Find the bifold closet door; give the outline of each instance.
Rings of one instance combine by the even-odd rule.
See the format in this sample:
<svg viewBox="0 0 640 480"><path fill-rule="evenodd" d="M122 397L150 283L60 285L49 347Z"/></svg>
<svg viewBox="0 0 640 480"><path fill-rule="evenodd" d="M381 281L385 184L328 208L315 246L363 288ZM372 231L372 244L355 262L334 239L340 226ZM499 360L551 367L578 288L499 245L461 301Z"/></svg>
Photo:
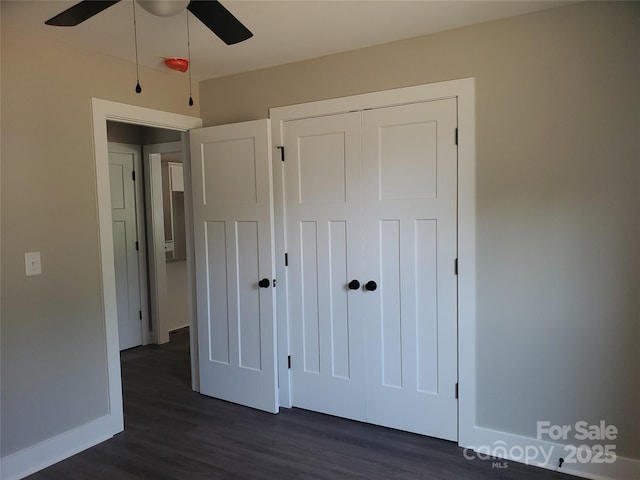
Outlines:
<svg viewBox="0 0 640 480"><path fill-rule="evenodd" d="M446 439L457 439L457 401L454 394L457 377L457 287L455 264L457 247L456 230L457 192L456 99L436 101L364 111L362 115L363 198L365 270L364 279L377 282L378 289L367 292L364 312L367 350L367 421L378 424Z"/></svg>
<svg viewBox="0 0 640 480"><path fill-rule="evenodd" d="M362 334L362 290L351 283L362 272L360 136L360 113L349 113L287 122L284 126L286 161L284 166L286 192L288 268L292 402L294 406L330 414L361 420L365 419L364 386L364 338Z"/></svg>

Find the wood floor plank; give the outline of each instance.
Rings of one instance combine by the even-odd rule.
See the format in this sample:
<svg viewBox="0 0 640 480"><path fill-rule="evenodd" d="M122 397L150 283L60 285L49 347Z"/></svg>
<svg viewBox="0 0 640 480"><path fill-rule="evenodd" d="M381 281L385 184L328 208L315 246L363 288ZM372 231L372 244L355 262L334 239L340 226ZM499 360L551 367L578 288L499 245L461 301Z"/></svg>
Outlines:
<svg viewBox="0 0 640 480"><path fill-rule="evenodd" d="M111 439L29 477L34 480L79 480L92 479L129 480L140 479L169 480L297 479L306 480L364 479L371 480L408 479L530 480L567 479L565 475L512 462L502 469L492 468L493 461L466 460L461 449L455 443L296 409L282 409L278 416L203 396L191 391L188 330L171 335L170 343L135 348L121 353L125 422L125 431Z"/></svg>

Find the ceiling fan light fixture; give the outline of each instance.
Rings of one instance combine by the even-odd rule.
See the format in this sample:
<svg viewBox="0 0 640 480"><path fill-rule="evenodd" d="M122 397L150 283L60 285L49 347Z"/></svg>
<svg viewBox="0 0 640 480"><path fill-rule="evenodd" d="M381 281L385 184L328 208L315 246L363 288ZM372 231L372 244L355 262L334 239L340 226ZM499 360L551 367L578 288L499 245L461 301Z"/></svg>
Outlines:
<svg viewBox="0 0 640 480"><path fill-rule="evenodd" d="M223 41L229 46L246 40L253 36L252 32L245 26L228 10L217 0L198 1L180 0L135 0L130 3L135 6L136 2L145 10L156 16L172 16L187 10ZM122 0L83 0L76 3L64 11L46 21L45 25L66 27L79 25L104 10L120 2Z"/></svg>
<svg viewBox="0 0 640 480"><path fill-rule="evenodd" d="M153 15L165 17L174 16L185 10L191 0L137 0L137 3L145 10Z"/></svg>

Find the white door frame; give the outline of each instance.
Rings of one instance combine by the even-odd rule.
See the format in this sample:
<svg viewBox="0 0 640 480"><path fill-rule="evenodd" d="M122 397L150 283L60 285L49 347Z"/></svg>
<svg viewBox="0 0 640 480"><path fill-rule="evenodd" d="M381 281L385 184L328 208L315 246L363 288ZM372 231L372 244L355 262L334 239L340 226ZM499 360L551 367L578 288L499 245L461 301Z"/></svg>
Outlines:
<svg viewBox="0 0 640 480"><path fill-rule="evenodd" d="M95 161L95 172L97 195L98 235L100 254L105 336L106 340L106 355L108 375L109 403L109 412L112 435L124 430L124 423L119 344L118 339L117 305L115 286L115 275L113 246L107 132L107 120L181 131L202 127L202 120L199 118L93 98L91 103ZM190 311L190 324L193 328L194 321ZM191 353L193 359L194 354L193 343ZM185 154L185 163L190 159Z"/></svg>
<svg viewBox="0 0 640 480"><path fill-rule="evenodd" d="M176 141L163 143L146 145L142 146L142 152L145 175L144 181L145 187L145 199L147 203L147 230L149 234L149 242L155 246L149 263L151 280L150 284L153 334L154 341L159 344L169 341L169 334L165 316L167 312L167 288L164 226L161 169L161 153L179 153L183 156L183 142Z"/></svg>
<svg viewBox="0 0 640 480"><path fill-rule="evenodd" d="M475 78L468 78L347 97L269 109L272 122L272 144L274 158L281 153L276 149L283 144L283 121L343 113L350 111L384 107L449 98L457 98L459 139L458 144L458 258L459 267L458 284L458 364L459 398L458 411L459 445L468 444L475 426L476 390L475 357L476 299L476 249L475 162ZM291 389L287 358L289 354L289 322L287 308L287 284L276 290L278 342L279 394L280 406L291 407ZM273 164L275 219L276 277L282 282L288 281L283 259L287 248L284 232L286 227L284 205L283 163L278 161Z"/></svg>

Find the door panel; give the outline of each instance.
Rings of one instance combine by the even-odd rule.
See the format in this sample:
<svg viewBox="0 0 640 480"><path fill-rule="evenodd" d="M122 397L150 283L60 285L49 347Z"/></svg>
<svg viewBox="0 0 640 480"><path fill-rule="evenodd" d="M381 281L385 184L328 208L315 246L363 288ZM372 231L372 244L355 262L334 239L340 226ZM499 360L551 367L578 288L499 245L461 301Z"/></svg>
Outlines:
<svg viewBox="0 0 640 480"><path fill-rule="evenodd" d="M456 256L456 201L457 149L455 145L456 100L450 99L410 105L363 111L363 211L367 276L379 282L379 290L366 293L367 343L367 411L370 422L447 439L457 439L457 401L455 397L455 385L457 381L457 329L455 260Z"/></svg>
<svg viewBox="0 0 640 480"><path fill-rule="evenodd" d="M254 122L193 130L190 134L193 180L194 219L201 393L274 413L278 412L275 353L274 293L271 284L273 276L273 250L270 136L268 121ZM270 280L268 288L259 288L258 281L263 278Z"/></svg>
<svg viewBox="0 0 640 480"><path fill-rule="evenodd" d="M437 121L416 121L407 124L393 125L381 125L378 130L379 152L378 160L380 199L401 199L432 198L436 196L436 163L437 159L436 142Z"/></svg>
<svg viewBox="0 0 640 480"><path fill-rule="evenodd" d="M340 287L348 282L347 259L347 221L330 221L328 225L329 232L329 254L328 265L330 273L329 283L339 287L333 291L330 304L332 309L329 313L331 321L331 357L332 375L337 378L349 379L351 375L349 317L348 290Z"/></svg>
<svg viewBox="0 0 640 480"><path fill-rule="evenodd" d="M292 404L299 407L355 419L364 419L364 352L362 343L359 339L361 316L351 314L362 309L359 291L349 290L347 284L361 272L361 189L359 183L360 173L360 117L358 113L286 122L284 126L285 150L287 154L285 177L287 219L288 279L290 297Z"/></svg>
<svg viewBox="0 0 640 480"><path fill-rule="evenodd" d="M437 297L438 293L437 284L437 220L416 220L415 225L415 239L416 243L415 258L416 273L415 278L415 288L418 293L416 300L416 310L415 314L417 319L437 319ZM416 355L416 362L418 367L417 376L417 390L421 392L438 393L438 327L437 322L419 322L416 329L417 350Z"/></svg>
<svg viewBox="0 0 640 480"><path fill-rule="evenodd" d="M304 372L320 374L320 304L318 296L319 284L318 280L320 268L318 261L318 245L317 222L300 221L300 257L301 279L300 287L302 300L302 345L304 353Z"/></svg>
<svg viewBox="0 0 640 480"><path fill-rule="evenodd" d="M373 347L377 349L382 362L382 374L381 383L387 387L403 388L403 364L402 360L403 348L401 319L402 311L401 302L400 233L400 220L384 220L379 222L379 231L380 253L376 260L380 267L380 273L370 277L376 279L380 286L379 312L381 337L379 345ZM375 328L375 315L368 318L371 323L370 327ZM367 293L371 296L377 295L373 292ZM369 300L376 303L374 297ZM372 232L373 236L377 232Z"/></svg>
<svg viewBox="0 0 640 480"><path fill-rule="evenodd" d="M306 136L298 138L299 192L299 200L301 204L308 204L316 202L346 202L345 167L345 132Z"/></svg>
<svg viewBox="0 0 640 480"><path fill-rule="evenodd" d="M118 316L118 330L120 350L131 348L142 344L142 329L140 317L140 292L138 263L136 213L135 187L132 174L135 164L134 153L125 153L109 151L110 188L111 196L114 250L114 261L116 280L116 293Z"/></svg>
<svg viewBox="0 0 640 480"><path fill-rule="evenodd" d="M260 289L257 284L260 278L259 265L259 251L258 222L241 221L236 223L235 237L237 244L235 249L236 255L236 271L238 295L238 305L239 365L243 368L253 369L257 371L261 371L260 319Z"/></svg>
<svg viewBox="0 0 640 480"><path fill-rule="evenodd" d="M228 275L226 250L226 226L224 221L206 221L204 228L206 251L204 266L206 270L207 296L205 315L209 320L208 338L209 342L206 351L210 354L208 360L225 364L230 364L230 343L231 331L229 322L228 287L227 281Z"/></svg>
<svg viewBox="0 0 640 480"><path fill-rule="evenodd" d="M257 174L255 161L256 147L254 138L240 138L236 139L206 143L202 145L202 155L206 158L212 158L219 159L215 162L205 162L201 165L203 180L202 184L204 204L241 203L255 204L257 202L256 179Z"/></svg>

